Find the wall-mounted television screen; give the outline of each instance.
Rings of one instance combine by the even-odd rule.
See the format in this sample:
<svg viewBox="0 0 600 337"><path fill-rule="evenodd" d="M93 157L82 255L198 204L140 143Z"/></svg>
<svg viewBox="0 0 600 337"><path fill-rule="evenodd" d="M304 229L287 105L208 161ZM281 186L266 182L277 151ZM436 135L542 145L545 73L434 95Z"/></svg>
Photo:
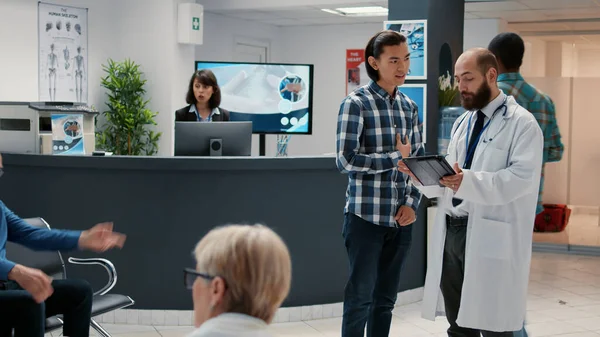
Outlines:
<svg viewBox="0 0 600 337"><path fill-rule="evenodd" d="M253 134L312 134L313 70L314 65L290 64L221 62L195 61L195 70L210 69L215 75L221 91L221 108L228 110L232 121L253 121Z"/></svg>

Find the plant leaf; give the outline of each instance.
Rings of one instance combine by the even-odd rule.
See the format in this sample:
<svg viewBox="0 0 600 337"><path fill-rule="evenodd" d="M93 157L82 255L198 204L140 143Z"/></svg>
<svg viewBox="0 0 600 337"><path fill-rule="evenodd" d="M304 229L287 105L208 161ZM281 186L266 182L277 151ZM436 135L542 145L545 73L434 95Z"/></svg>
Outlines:
<svg viewBox="0 0 600 337"><path fill-rule="evenodd" d="M158 152L158 142L162 134L145 128L157 124L153 119L159 114L146 108L150 101L145 99L146 91L144 87L146 82L140 69L140 65L129 59L119 62L109 58L106 65L102 65L105 76L101 78L101 87L106 89L107 100L106 104L107 110L102 113L106 120L101 130L96 131L96 146L101 149L112 152L117 155L152 155Z"/></svg>

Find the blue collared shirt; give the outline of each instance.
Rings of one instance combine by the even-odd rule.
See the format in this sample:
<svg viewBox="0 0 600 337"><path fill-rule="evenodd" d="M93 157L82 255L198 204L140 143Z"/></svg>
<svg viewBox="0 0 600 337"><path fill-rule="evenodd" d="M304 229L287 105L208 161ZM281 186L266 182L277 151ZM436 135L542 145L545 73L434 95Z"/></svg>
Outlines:
<svg viewBox="0 0 600 337"><path fill-rule="evenodd" d="M396 148L396 133L400 133L402 139L408 135L412 149L411 157L425 154L422 138L422 126L419 122L417 105L409 98L398 90L392 96L372 80L368 85L358 88L343 100L339 111L337 129L337 168L344 173L348 173L349 179L346 195L345 213L350 212L369 222L386 227L397 227L395 216L399 206L408 206L417 211L421 197L420 191L414 187L406 175L397 170L397 165L402 156Z"/></svg>
<svg viewBox="0 0 600 337"><path fill-rule="evenodd" d="M6 254L6 245L7 241L18 243L34 250L72 250L77 248L81 231L53 230L49 230L45 228L41 228L30 225L16 215L0 201L0 281L8 279L8 274L16 264L8 260Z"/></svg>
<svg viewBox="0 0 600 337"><path fill-rule="evenodd" d="M213 117L215 114L219 116L220 112L218 108L214 108L211 112L209 116L205 119L202 118L196 108L195 104L191 104L189 112L193 112L196 116L197 117L197 121L202 122L212 122Z"/></svg>

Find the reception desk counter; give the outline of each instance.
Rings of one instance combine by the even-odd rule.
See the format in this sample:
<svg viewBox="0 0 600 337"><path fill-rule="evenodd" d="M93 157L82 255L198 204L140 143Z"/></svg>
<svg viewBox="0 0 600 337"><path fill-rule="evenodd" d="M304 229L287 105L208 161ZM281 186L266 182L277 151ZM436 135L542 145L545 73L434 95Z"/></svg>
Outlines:
<svg viewBox="0 0 600 337"><path fill-rule="evenodd" d="M341 302L348 271L346 255L341 233L347 176L339 173L333 157L281 158L99 157L75 157L20 154L3 154L5 175L0 180L0 199L21 217L44 217L54 228L86 229L98 222L114 221L116 230L129 235L124 249L102 254L114 263L118 271L118 283L113 291L131 296L136 302L136 309L187 310L191 308L191 295L183 284L182 270L186 267L194 267L193 250L199 239L214 226L232 223L263 223L280 234L289 247L292 256L293 272L291 292L283 306L290 307ZM419 219L413 227L413 243L399 286L399 291L423 287L426 267L425 200L419 212ZM105 281L104 271L99 267L68 265L69 277L82 277L89 280L97 288ZM66 256L91 257L98 254L86 252L69 252Z"/></svg>

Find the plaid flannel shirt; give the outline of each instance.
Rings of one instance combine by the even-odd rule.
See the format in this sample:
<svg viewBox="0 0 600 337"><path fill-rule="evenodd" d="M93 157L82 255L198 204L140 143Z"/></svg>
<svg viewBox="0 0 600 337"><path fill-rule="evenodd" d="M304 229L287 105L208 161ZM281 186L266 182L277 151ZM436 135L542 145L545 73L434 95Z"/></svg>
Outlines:
<svg viewBox="0 0 600 337"><path fill-rule="evenodd" d="M402 156L396 148L396 133L400 133L402 139L408 135L411 144L413 156L425 154L422 139L422 127L419 123L418 108L414 102L397 90L393 97L376 83L372 81L367 85L357 89L344 99L340 107L337 128L337 167L343 173L348 173L349 180L346 197L345 213L352 213L371 223L387 227L399 227L394 218L400 206L409 206L416 212L420 204L421 192L409 181L408 176L397 170L397 165Z"/></svg>
<svg viewBox="0 0 600 337"><path fill-rule="evenodd" d="M518 73L506 73L498 75L498 86L505 94L514 96L517 103L532 113L536 119L542 130L544 138L544 145L542 174L539 189L537 211L539 215L543 210L542 196L544 184L544 167L546 162L556 162L562 159L564 148L556 118L555 109L554 105L550 97L539 91L534 87L526 82L522 76Z"/></svg>

